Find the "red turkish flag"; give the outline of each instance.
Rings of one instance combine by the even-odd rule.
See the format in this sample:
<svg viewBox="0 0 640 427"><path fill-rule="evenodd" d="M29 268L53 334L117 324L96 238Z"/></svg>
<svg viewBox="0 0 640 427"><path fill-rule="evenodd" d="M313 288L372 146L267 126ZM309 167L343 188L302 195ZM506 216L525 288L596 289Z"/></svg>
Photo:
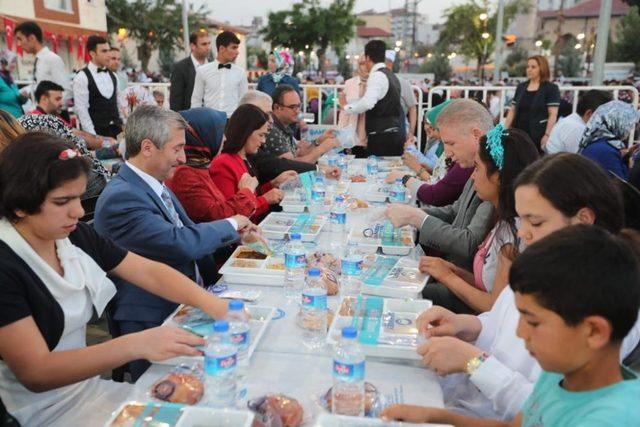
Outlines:
<svg viewBox="0 0 640 427"><path fill-rule="evenodd" d="M7 48L11 50L13 45L14 30L16 22L8 18L3 19L4 23L5 31L6 42Z"/></svg>
<svg viewBox="0 0 640 427"><path fill-rule="evenodd" d="M52 51L57 54L59 46L60 36L56 34L53 34L51 35Z"/></svg>
<svg viewBox="0 0 640 427"><path fill-rule="evenodd" d="M84 36L81 35L77 37L77 59L81 61L84 57Z"/></svg>
<svg viewBox="0 0 640 427"><path fill-rule="evenodd" d="M69 54L71 54L73 50L73 45L74 37L72 36L68 36L67 41L67 46Z"/></svg>

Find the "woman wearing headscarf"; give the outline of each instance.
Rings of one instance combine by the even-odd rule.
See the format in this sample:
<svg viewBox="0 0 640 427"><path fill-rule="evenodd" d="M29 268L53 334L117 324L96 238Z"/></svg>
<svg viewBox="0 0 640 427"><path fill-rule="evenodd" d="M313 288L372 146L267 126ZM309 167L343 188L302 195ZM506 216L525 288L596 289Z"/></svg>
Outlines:
<svg viewBox="0 0 640 427"><path fill-rule="evenodd" d="M20 123L26 131L30 132L34 131L39 132L44 132L56 136L74 144L76 148L82 156L91 160L91 168L88 179L86 191L82 198L83 200L96 197L101 193L111 176L102 164L92 153L87 147L85 142L73 134L69 127L67 127L61 119L52 115L23 115L19 120Z"/></svg>
<svg viewBox="0 0 640 427"><path fill-rule="evenodd" d="M640 114L636 111L632 105L615 99L598 107L588 122L580 143L580 153L598 164L606 170L625 180L629 178L628 160L626 139L640 118Z"/></svg>
<svg viewBox="0 0 640 427"><path fill-rule="evenodd" d="M22 95L14 82L8 69L8 61L3 57L0 61L0 109L7 111L17 118L21 117L23 115L23 111L21 105L25 103L29 99Z"/></svg>
<svg viewBox="0 0 640 427"><path fill-rule="evenodd" d="M300 94L299 80L292 76L294 64L293 56L286 50L275 49L274 51L269 54L269 62L268 66L269 72L259 78L256 89L265 93L271 96L276 87L281 84L286 84L292 86Z"/></svg>
<svg viewBox="0 0 640 427"><path fill-rule="evenodd" d="M227 218L237 214L249 217L255 212L257 204L255 190L258 184L258 180L247 173L242 176L238 184L238 191L229 197L225 197L211 177L209 167L212 160L220 151L224 129L226 122L226 113L203 107L180 112L189 125L186 131L186 164L178 166L172 178L166 181L166 185L171 189L178 198L189 216L195 222L204 222Z"/></svg>
<svg viewBox="0 0 640 427"><path fill-rule="evenodd" d="M342 112L339 115L338 128L345 129L353 129L356 139L355 145L351 150L354 155L358 158L362 158L367 157L367 137L365 129L365 114L346 114ZM344 87L339 96L339 103L342 108L349 103L359 99L364 95L369 72L366 68L365 63L364 55L360 55L358 61L358 66L357 75L345 81Z"/></svg>

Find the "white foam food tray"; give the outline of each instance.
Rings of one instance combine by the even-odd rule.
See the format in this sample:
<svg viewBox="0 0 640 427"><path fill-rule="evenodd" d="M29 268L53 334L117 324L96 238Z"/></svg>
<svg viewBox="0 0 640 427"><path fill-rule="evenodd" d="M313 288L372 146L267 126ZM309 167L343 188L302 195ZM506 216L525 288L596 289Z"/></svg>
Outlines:
<svg viewBox="0 0 640 427"><path fill-rule="evenodd" d="M377 256L370 265L364 267L362 275L363 281L363 293L370 295L392 298L411 299L420 299L422 290L428 281L429 276L420 272L418 267L419 262L413 259Z"/></svg>
<svg viewBox="0 0 640 427"><path fill-rule="evenodd" d="M418 336L415 327L415 320L419 314L430 308L433 304L428 300L417 300L383 299L382 317L377 344L362 344L361 348L366 356L405 360L420 360L421 358L416 352ZM362 324L364 313L365 302L367 298L381 298L362 296L359 304L356 297L343 297L334 317L327 335L327 343L332 347L336 345L341 336L341 331L343 327Z"/></svg>
<svg viewBox="0 0 640 427"><path fill-rule="evenodd" d="M300 233L302 241L315 241L327 221L326 215L314 215L302 213L275 213L271 212L260 224L264 237L271 239L283 239L291 233Z"/></svg>
<svg viewBox="0 0 640 427"><path fill-rule="evenodd" d="M253 305L245 305L251 316L250 324L249 345L247 352L248 359L250 359L270 322L276 312L276 307ZM178 365L182 363L191 364L195 362L204 363L204 356L181 356L161 361L155 363L167 365ZM170 324L180 326L179 318L195 308L181 305L165 320L164 325ZM211 318L211 325L213 325L213 321Z"/></svg>
<svg viewBox="0 0 640 427"><path fill-rule="evenodd" d="M105 423L105 427L124 427L148 425L171 427L249 427L253 424L254 415L251 411L243 410L217 409L202 407L197 407L161 402L150 402L128 401L123 403L112 414L109 420ZM126 409L131 412L138 411L144 419L128 419L122 422L117 418Z"/></svg>
<svg viewBox="0 0 640 427"><path fill-rule="evenodd" d="M415 246L415 229L409 225L404 227L400 228L400 238L390 242L385 242L382 238L370 237L365 237L362 229L354 228L349 232L348 241L349 243L353 242L360 248L368 252L375 252L379 248L381 248L383 254L390 255L396 255L405 256L411 253L411 251Z"/></svg>
<svg viewBox="0 0 640 427"><path fill-rule="evenodd" d="M243 254L252 253L256 253L251 248L244 246L239 246L233 253L221 268L219 272L223 274L226 282L236 284L246 284L264 286L283 286L284 276L284 259L282 255L278 256L269 256L262 259L251 259L243 258Z"/></svg>

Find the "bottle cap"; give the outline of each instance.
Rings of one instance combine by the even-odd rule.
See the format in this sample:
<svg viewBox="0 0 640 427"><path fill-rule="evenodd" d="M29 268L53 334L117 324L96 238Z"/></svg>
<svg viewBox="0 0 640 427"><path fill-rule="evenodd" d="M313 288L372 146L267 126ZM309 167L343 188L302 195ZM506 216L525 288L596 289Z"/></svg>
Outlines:
<svg viewBox="0 0 640 427"><path fill-rule="evenodd" d="M344 201L343 197L341 196L336 196L334 200L336 202L340 202L340 203Z"/></svg>
<svg viewBox="0 0 640 427"><path fill-rule="evenodd" d="M349 326L348 327L344 327L342 330L342 337L345 338L352 339L357 337L357 332L356 328Z"/></svg>
<svg viewBox="0 0 640 427"><path fill-rule="evenodd" d="M227 332L229 329L229 325L227 321L225 320L219 320L214 322L214 331L217 332Z"/></svg>
<svg viewBox="0 0 640 427"><path fill-rule="evenodd" d="M240 300L233 300L229 302L228 306L229 310L236 311L242 311L244 308L244 302Z"/></svg>
<svg viewBox="0 0 640 427"><path fill-rule="evenodd" d="M299 240L301 239L301 235L298 233L292 233L289 235L289 239L292 240Z"/></svg>
<svg viewBox="0 0 640 427"><path fill-rule="evenodd" d="M312 268L308 271L308 275L311 277L319 277L321 273L321 270L317 268Z"/></svg>

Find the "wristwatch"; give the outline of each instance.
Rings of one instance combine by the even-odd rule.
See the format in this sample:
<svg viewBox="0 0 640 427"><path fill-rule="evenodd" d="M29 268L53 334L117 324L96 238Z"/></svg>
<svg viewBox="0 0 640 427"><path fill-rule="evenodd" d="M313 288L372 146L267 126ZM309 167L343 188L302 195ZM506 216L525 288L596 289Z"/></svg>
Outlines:
<svg viewBox="0 0 640 427"><path fill-rule="evenodd" d="M402 183L405 187L406 185L408 181L408 180L412 178L412 176L407 174L402 177Z"/></svg>
<svg viewBox="0 0 640 427"><path fill-rule="evenodd" d="M472 375L480 366L490 355L488 353L484 352L481 355L473 357L467 361L465 369L465 373L469 375Z"/></svg>

